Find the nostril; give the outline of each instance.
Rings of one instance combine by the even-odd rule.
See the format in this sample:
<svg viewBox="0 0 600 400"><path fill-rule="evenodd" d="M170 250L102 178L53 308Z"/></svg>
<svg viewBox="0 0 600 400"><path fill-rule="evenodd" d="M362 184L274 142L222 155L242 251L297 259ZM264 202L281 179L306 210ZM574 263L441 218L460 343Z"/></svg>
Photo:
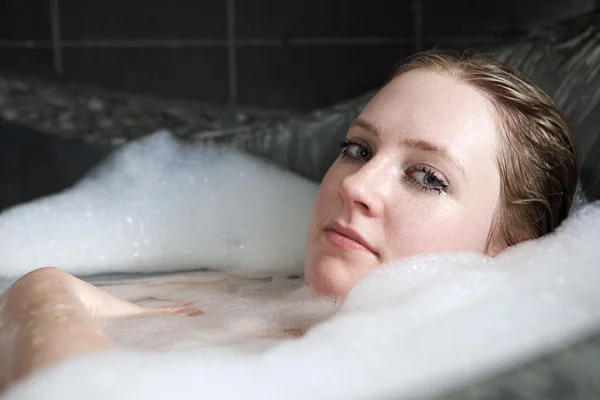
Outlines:
<svg viewBox="0 0 600 400"><path fill-rule="evenodd" d="M361 208L365 211L370 211L370 210L369 206L365 203L360 201L356 201L356 206L357 208Z"/></svg>

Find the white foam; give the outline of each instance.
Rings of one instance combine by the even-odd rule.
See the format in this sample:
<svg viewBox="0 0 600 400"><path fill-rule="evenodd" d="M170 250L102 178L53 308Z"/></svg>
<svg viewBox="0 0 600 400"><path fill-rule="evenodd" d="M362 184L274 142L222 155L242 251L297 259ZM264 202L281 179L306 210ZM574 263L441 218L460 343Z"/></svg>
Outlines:
<svg viewBox="0 0 600 400"><path fill-rule="evenodd" d="M165 317L121 322L108 328L118 343L132 347L109 353L86 356L45 370L14 387L2 399L195 399L201 397L242 398L416 398L438 394L562 346L600 328L600 270L598 266L600 234L600 205L586 205L554 234L513 247L495 258L471 254L428 255L392 262L371 273L355 287L337 313L327 320L329 305L289 290L288 283L255 291L249 296L227 295L224 302L213 302L222 318L205 319L195 332L190 324ZM174 270L202 266L235 268L236 272L277 270L281 273L299 270L315 185L241 154L180 146L163 133L127 147L94 175L65 193L16 208L0 216L0 257L4 275L18 274L50 262L75 272ZM243 347L237 339L266 327L286 327L280 321L320 321L301 338L270 342L262 346ZM183 301L206 292L174 288ZM112 288L130 295L146 295L135 288ZM211 298L206 296L200 306L211 305Z"/></svg>
<svg viewBox="0 0 600 400"><path fill-rule="evenodd" d="M30 399L194 399L200 397L237 398L419 398L439 394L558 348L600 328L600 269L598 265L600 230L600 205L585 206L553 235L514 247L493 259L471 254L428 255L389 263L366 277L351 293L337 315L313 327L303 338L285 341L251 352L232 347L170 353L121 351L84 357L44 371L19 385L6 395L5 400L25 398Z"/></svg>
<svg viewBox="0 0 600 400"><path fill-rule="evenodd" d="M14 278L39 267L53 265L79 275L115 271L168 271L210 267L250 273L262 273L285 270L292 272L302 272L305 240L317 185L256 158L230 150L201 147L180 144L166 132L159 132L147 138L126 146L74 187L59 194L13 208L0 215L0 277Z"/></svg>

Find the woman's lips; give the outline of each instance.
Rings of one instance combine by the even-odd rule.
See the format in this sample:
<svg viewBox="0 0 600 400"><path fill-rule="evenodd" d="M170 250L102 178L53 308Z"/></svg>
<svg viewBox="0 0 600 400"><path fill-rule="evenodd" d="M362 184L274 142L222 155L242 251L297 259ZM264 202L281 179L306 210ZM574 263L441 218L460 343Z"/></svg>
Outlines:
<svg viewBox="0 0 600 400"><path fill-rule="evenodd" d="M363 238L355 231L348 227L344 227L340 224L335 222L328 225L324 230L324 234L328 241L341 248L347 250L352 250L365 251L373 254L377 256L377 252L374 251L367 241Z"/></svg>

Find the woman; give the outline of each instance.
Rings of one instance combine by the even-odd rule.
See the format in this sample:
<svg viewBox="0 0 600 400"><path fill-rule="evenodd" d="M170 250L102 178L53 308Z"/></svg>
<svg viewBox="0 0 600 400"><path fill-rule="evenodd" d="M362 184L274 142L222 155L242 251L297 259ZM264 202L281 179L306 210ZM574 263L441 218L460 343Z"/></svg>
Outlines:
<svg viewBox="0 0 600 400"><path fill-rule="evenodd" d="M512 69L494 61L472 55L440 52L426 52L414 56L401 65L392 78L376 95L350 127L340 155L323 179L315 205L306 248L305 267L306 284L322 295L342 297L367 273L385 262L421 253L471 251L492 256L524 240L537 238L552 231L568 216L578 182L576 150L567 123L550 98L528 80ZM43 268L22 277L0 297L0 379L4 386L43 366L77 355L109 348L114 345L94 323L94 318L183 312L187 306L148 309L120 300L55 268Z"/></svg>

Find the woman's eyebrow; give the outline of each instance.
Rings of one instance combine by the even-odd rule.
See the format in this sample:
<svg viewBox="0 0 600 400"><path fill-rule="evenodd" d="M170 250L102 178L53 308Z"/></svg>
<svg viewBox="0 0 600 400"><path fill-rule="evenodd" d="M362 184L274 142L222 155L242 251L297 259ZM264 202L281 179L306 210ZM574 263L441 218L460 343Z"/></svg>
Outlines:
<svg viewBox="0 0 600 400"><path fill-rule="evenodd" d="M367 120L361 118L357 118L351 123L350 128L354 126L359 127L371 133L375 136L381 136L381 132L378 126Z"/></svg>
<svg viewBox="0 0 600 400"><path fill-rule="evenodd" d="M451 153L446 148L426 140L414 138L405 138L400 142L406 146L419 149L424 151L436 153L450 163L464 175L465 173L461 165ZM381 129L375 124L362 118L356 118L349 127L357 126L371 133L375 136L381 136Z"/></svg>
<svg viewBox="0 0 600 400"><path fill-rule="evenodd" d="M446 148L425 140L412 138L406 138L401 140L403 145L419 149L424 151L437 153L441 157L443 158L451 164L463 174L463 176L465 175L464 170L458 161L452 155Z"/></svg>

